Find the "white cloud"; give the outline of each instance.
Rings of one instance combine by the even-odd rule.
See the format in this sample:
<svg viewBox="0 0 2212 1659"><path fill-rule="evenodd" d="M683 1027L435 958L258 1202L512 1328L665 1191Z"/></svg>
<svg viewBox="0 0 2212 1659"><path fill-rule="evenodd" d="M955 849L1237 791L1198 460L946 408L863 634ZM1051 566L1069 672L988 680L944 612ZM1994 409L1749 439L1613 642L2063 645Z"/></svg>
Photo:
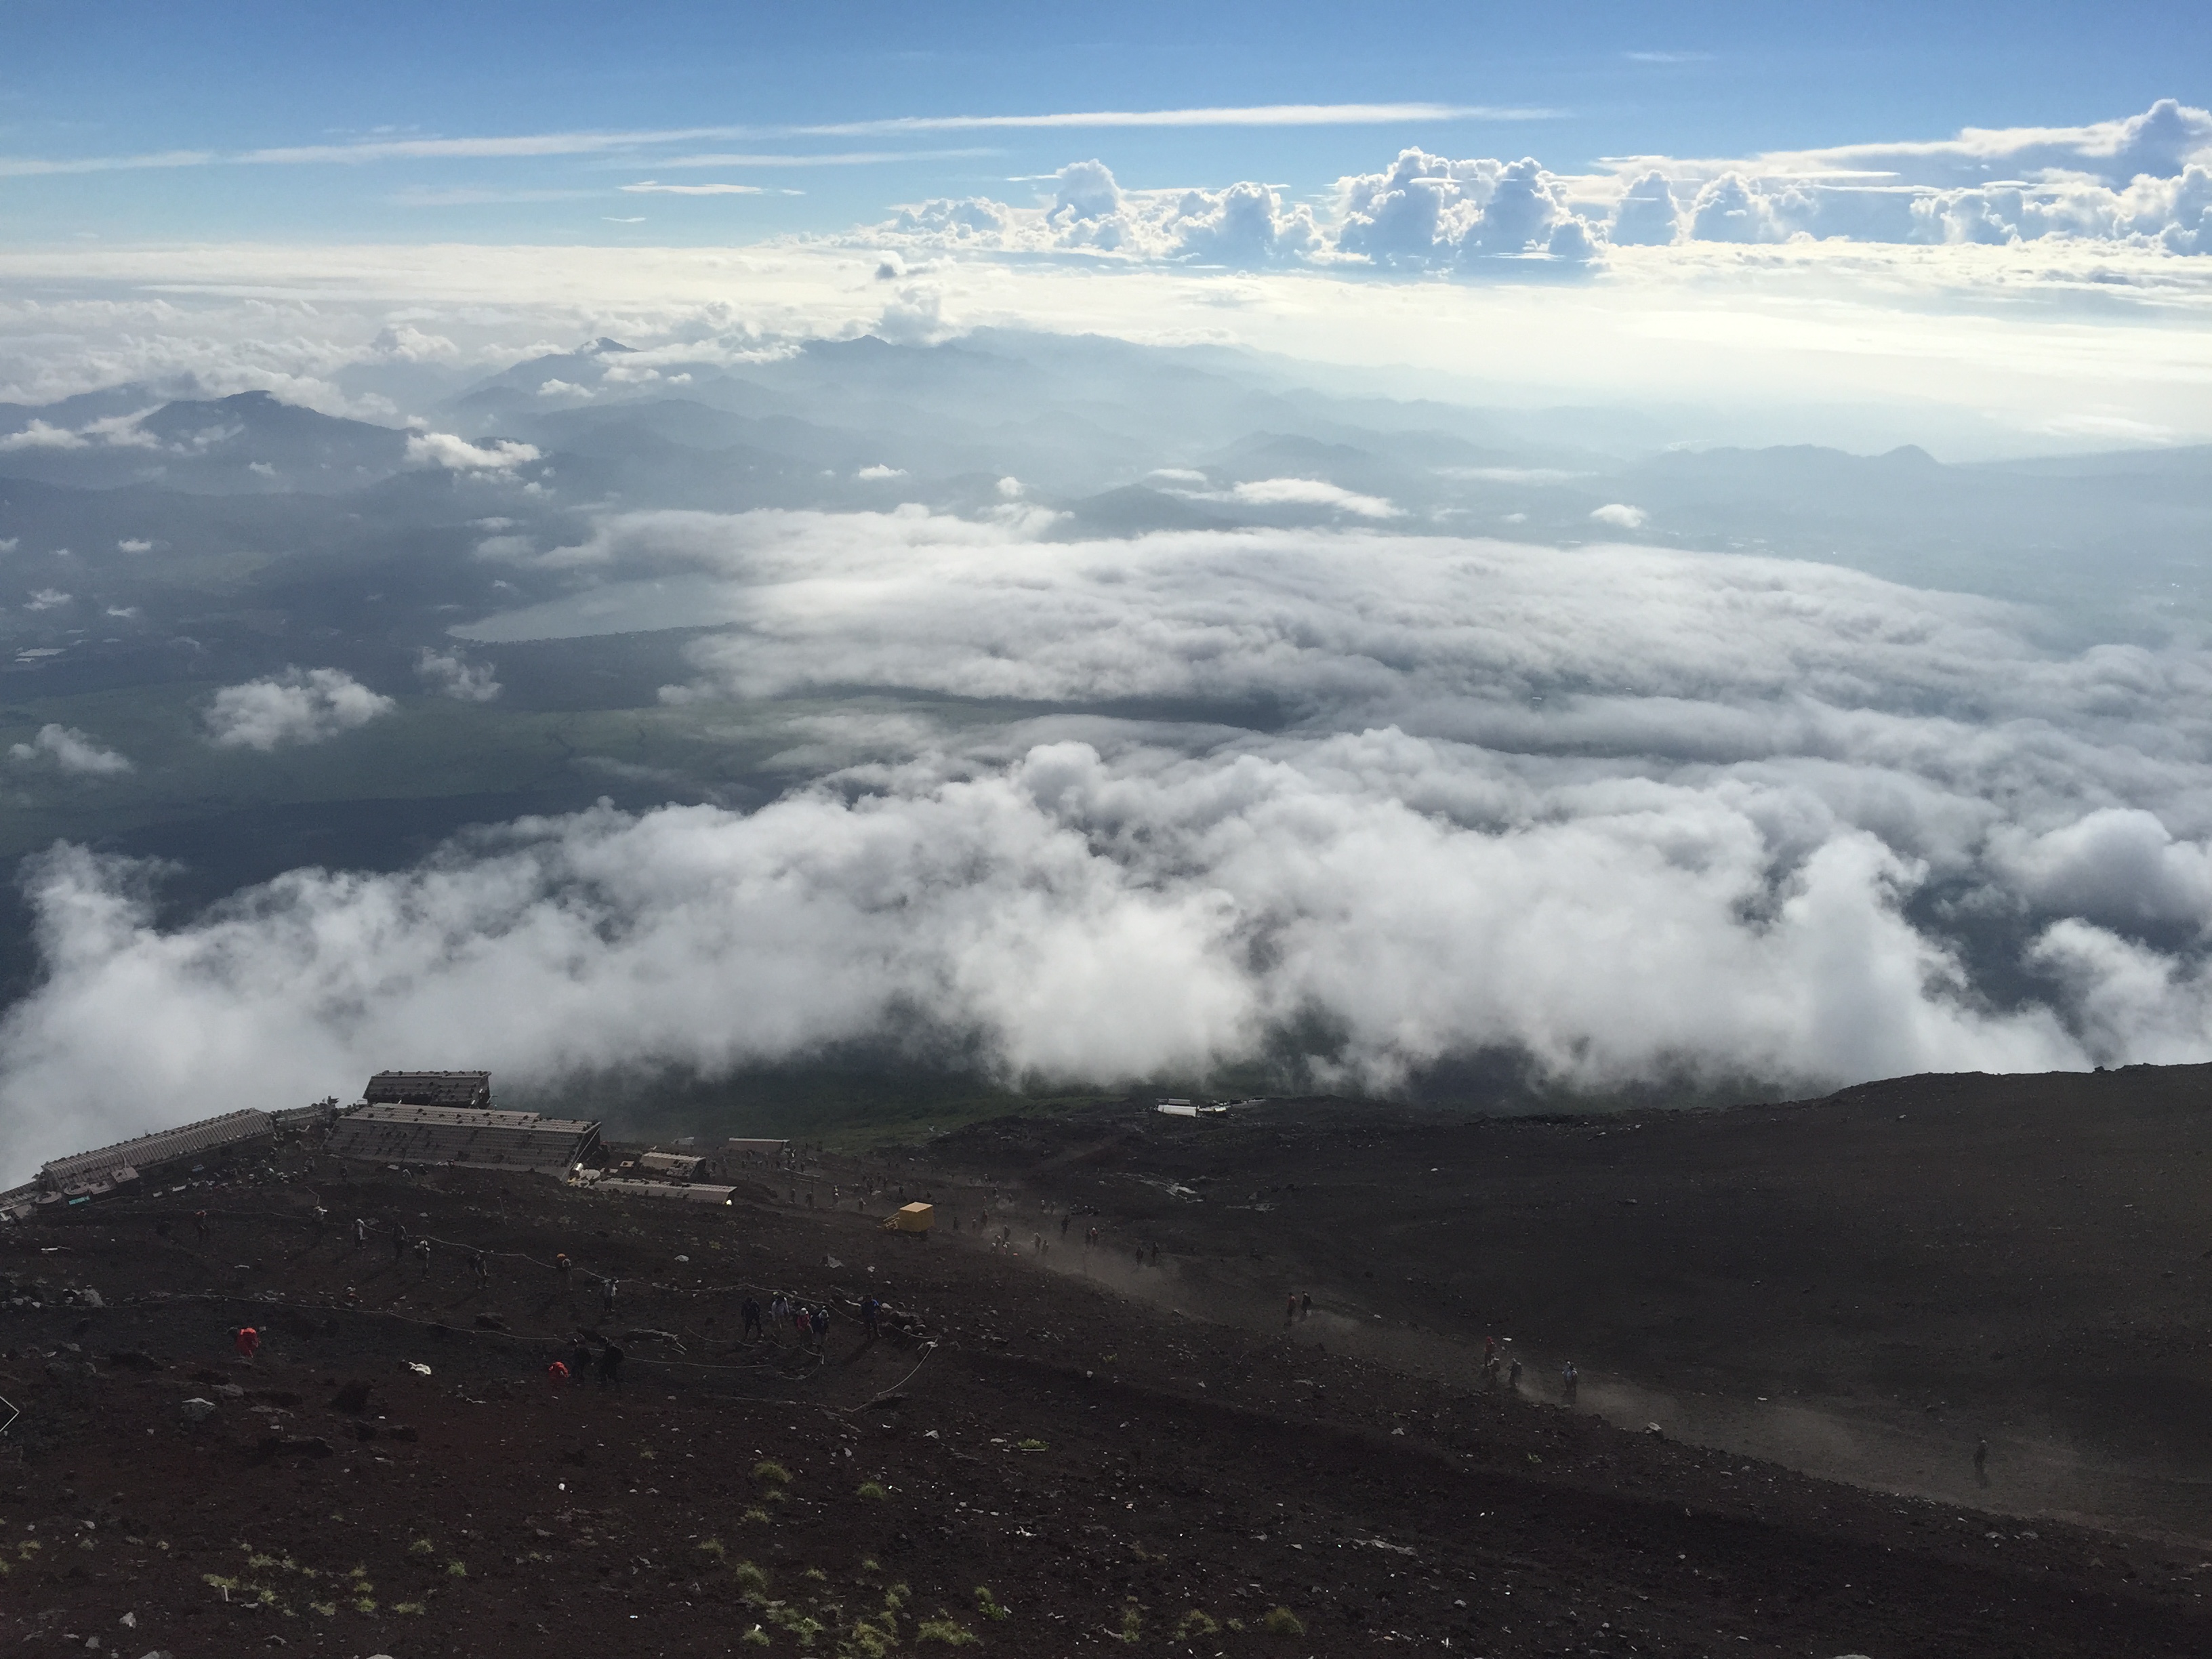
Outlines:
<svg viewBox="0 0 2212 1659"><path fill-rule="evenodd" d="M88 441L77 432L56 427L40 419L33 418L21 429L0 436L0 451L13 451L46 449L77 449L88 447Z"/></svg>
<svg viewBox="0 0 2212 1659"><path fill-rule="evenodd" d="M42 726L30 743L12 744L9 750L11 758L24 764L49 760L64 773L90 776L112 776L134 770L132 763L125 756L100 746L96 739L82 732L54 722Z"/></svg>
<svg viewBox="0 0 2212 1659"><path fill-rule="evenodd" d="M1595 251L1586 230L1570 206L1562 181L1529 157L1511 163L1489 159L1455 161L1409 148L1384 172L1349 177L1340 181L1339 249L1388 265L1463 264L1498 259L1555 259L1571 265L1587 261Z"/></svg>
<svg viewBox="0 0 2212 1659"><path fill-rule="evenodd" d="M864 481L884 481L908 477L906 470L881 464L875 464L859 469L854 475L857 479Z"/></svg>
<svg viewBox="0 0 2212 1659"><path fill-rule="evenodd" d="M471 663L458 653L441 652L424 647L417 656L416 672L429 687L441 695L461 702L483 702L497 699L502 689L489 665Z"/></svg>
<svg viewBox="0 0 2212 1659"><path fill-rule="evenodd" d="M1626 503L1606 503L1592 510L1589 516L1592 520L1614 527L1627 530L1641 528L1647 521L1649 514L1643 509Z"/></svg>
<svg viewBox="0 0 2212 1659"><path fill-rule="evenodd" d="M452 434L431 432L409 434L405 453L410 464L444 468L459 471L512 471L516 467L541 459L541 453L533 445L501 439L480 446Z"/></svg>
<svg viewBox="0 0 2212 1659"><path fill-rule="evenodd" d="M72 603L73 594L52 587L33 591L24 608L33 612L58 609Z"/></svg>
<svg viewBox="0 0 2212 1659"><path fill-rule="evenodd" d="M761 186L730 182L693 184L666 184L649 179L619 186L624 192L703 197L757 195L763 193Z"/></svg>
<svg viewBox="0 0 2212 1659"><path fill-rule="evenodd" d="M1225 494L1231 499L1254 506L1308 505L1332 507L1369 519L1389 519L1404 516L1402 510L1386 499L1358 493L1322 480L1291 477L1281 477L1238 483Z"/></svg>
<svg viewBox="0 0 2212 1659"><path fill-rule="evenodd" d="M326 667L306 671L292 668L282 674L218 690L203 717L210 741L218 747L241 747L265 752L281 746L319 743L389 714L398 707L392 698L374 692L343 671Z"/></svg>
<svg viewBox="0 0 2212 1659"><path fill-rule="evenodd" d="M154 544L152 541L142 538L125 538L117 543L118 550L127 554L139 555L153 550Z"/></svg>
<svg viewBox="0 0 2212 1659"><path fill-rule="evenodd" d="M696 806L525 822L393 875L300 872L183 927L158 927L132 870L65 849L32 872L50 975L0 1026L0 1111L25 1146L42 1123L222 1081L311 1098L392 1048L469 1054L523 1080L627 1061L714 1069L902 1030L975 1043L1010 1076L1117 1079L1257 1059L1292 1030L1334 1033L1306 1055L1309 1082L1382 1087L1449 1057L1506 1051L1547 1079L1594 1085L1669 1076L1814 1086L1888 1073L2212 1056L2212 994L2199 945L2212 906L2212 655L2190 641L2057 650L2032 612L1815 564L1610 544L1571 549L1356 530L1171 532L1129 540L1041 541L1020 517L973 523L914 509L884 514L653 513L605 517L573 546L501 552L600 592L683 573L717 587L730 631L695 648L702 692L755 699L851 685L1056 706L1062 713L996 727L797 717L778 764L842 768L749 815ZM1211 724L1208 709L1267 701L1282 714L1267 732ZM1183 712L1143 721L1100 713L1139 701ZM313 675L260 684L301 694Z"/></svg>

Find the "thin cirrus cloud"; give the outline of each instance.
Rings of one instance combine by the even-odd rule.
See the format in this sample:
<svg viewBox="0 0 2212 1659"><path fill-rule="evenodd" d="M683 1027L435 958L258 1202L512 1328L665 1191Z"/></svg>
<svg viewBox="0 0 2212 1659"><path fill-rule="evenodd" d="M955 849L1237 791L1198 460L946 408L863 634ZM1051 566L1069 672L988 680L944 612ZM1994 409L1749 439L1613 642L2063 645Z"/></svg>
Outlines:
<svg viewBox="0 0 2212 1659"><path fill-rule="evenodd" d="M680 196L713 196L758 195L763 193L762 186L732 182L720 182L693 184L672 184L649 179L619 186L626 193L664 194Z"/></svg>
<svg viewBox="0 0 2212 1659"><path fill-rule="evenodd" d="M998 130L1389 125L1474 120L1553 119L1563 111L1414 102L1213 106L1148 111L1103 111L899 117L826 124L701 126L673 129L599 131L449 137L380 138L344 143L268 147L242 151L182 150L101 157L0 157L0 177L22 177L215 165L261 166L356 164L395 160L547 158L637 150L672 144L769 137L895 136L901 133Z"/></svg>

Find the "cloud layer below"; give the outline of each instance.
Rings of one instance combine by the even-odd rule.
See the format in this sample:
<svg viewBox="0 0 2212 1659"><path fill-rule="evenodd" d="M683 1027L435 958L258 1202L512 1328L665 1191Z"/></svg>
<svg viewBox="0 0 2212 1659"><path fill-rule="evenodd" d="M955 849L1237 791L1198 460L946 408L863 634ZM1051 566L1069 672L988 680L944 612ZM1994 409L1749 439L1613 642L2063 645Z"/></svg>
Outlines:
<svg viewBox="0 0 2212 1659"><path fill-rule="evenodd" d="M2025 1069L2211 1055L2212 661L2193 646L2048 648L2032 613L1813 564L1603 545L1576 550L1351 531L1191 532L1079 543L1037 540L1048 519L1014 504L987 524L920 514L611 516L572 546L490 551L609 584L683 574L718 585L734 627L699 644L690 701L859 686L1059 708L981 727L853 714L793 718L789 794L749 817L702 805L521 822L392 876L297 872L174 931L152 925L143 872L64 848L36 866L31 884L52 977L0 1030L0 1112L17 1124L116 1120L134 1103L230 1077L312 1098L397 1052L543 1080L574 1067L665 1063L709 1071L863 1038L981 1055L1009 1076L1118 1081L1273 1056L1308 1083L1386 1089L1440 1061L1504 1051L1552 1082L1595 1087L1656 1077L1808 1086L1923 1069ZM1224 715L1273 707L1264 732ZM273 701L313 700L308 676Z"/></svg>

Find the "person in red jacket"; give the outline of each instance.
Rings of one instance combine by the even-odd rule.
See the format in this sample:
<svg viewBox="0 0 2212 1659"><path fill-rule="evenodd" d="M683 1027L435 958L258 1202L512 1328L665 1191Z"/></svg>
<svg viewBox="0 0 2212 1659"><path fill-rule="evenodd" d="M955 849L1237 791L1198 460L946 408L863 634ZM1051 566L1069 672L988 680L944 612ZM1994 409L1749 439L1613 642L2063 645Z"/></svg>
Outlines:
<svg viewBox="0 0 2212 1659"><path fill-rule="evenodd" d="M259 1334L255 1328L240 1328L235 1334L234 1345L240 1360L249 1364L254 1361L260 1342Z"/></svg>
<svg viewBox="0 0 2212 1659"><path fill-rule="evenodd" d="M556 1398L563 1392L570 1374L568 1365L557 1358L546 1367L546 1375Z"/></svg>

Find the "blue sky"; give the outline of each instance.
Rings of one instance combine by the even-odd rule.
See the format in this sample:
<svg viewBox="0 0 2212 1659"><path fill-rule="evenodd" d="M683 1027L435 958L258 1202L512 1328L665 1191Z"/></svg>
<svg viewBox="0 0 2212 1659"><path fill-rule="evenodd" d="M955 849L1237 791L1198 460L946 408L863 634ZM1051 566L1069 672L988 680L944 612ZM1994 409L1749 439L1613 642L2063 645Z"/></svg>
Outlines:
<svg viewBox="0 0 2212 1659"><path fill-rule="evenodd" d="M1340 175L1377 168L1408 143L1453 155L1534 156L1564 172L1623 153L1700 156L1945 136L1964 126L2069 125L2139 112L2160 95L2205 101L2181 71L2212 61L2212 9L2171 4L1800 7L1783 5L1129 5L1079 10L1023 4L775 6L80 5L16 0L0 11L0 167L192 151L216 154L420 137L465 138L712 127L767 131L595 153L134 167L0 178L0 239L19 246L77 238L721 242L879 219L888 204L935 195L1021 196L1021 180L1095 155L1140 189L1261 179L1311 198ZM1285 125L795 133L775 129L927 118L1382 102L1474 106L1504 114ZM623 194L645 179L757 186L759 194ZM667 166L703 155L805 157L800 161Z"/></svg>

